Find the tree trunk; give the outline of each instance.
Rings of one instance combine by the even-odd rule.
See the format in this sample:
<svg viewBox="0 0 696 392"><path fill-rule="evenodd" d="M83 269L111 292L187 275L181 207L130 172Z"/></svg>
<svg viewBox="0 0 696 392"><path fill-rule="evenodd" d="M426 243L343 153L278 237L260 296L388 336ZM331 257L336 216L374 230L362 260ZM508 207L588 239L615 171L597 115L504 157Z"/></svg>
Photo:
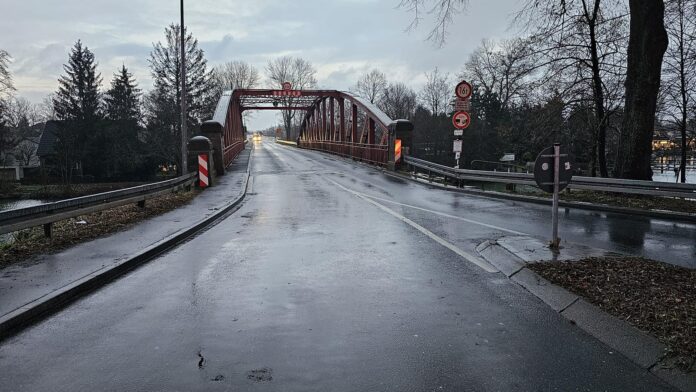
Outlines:
<svg viewBox="0 0 696 392"><path fill-rule="evenodd" d="M652 180L651 159L656 106L661 74L662 60L668 44L668 39L664 24L664 0L629 0L631 18L627 66L625 111L621 131L623 144L620 148L619 158L616 164L615 177L648 180Z"/></svg>
<svg viewBox="0 0 696 392"><path fill-rule="evenodd" d="M606 142L607 122L606 118L603 85L600 70L600 62L598 52L598 44L596 34L596 28L600 7L600 0L595 0L593 9L591 15L584 2L585 17L588 25L590 40L590 52L592 76L593 99L594 101L597 129L595 130L596 134L596 141L593 146L596 150L601 177L608 177L606 158ZM593 168L593 177L594 175L594 166Z"/></svg>

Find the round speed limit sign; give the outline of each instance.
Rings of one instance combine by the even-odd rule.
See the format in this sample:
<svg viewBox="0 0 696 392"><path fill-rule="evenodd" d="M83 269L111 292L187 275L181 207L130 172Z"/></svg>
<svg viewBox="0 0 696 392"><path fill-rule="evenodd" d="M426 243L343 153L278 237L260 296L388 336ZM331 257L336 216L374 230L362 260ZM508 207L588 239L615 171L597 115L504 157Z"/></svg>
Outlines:
<svg viewBox="0 0 696 392"><path fill-rule="evenodd" d="M458 98L459 98L464 100L470 98L472 94L472 88L471 84L466 81L462 81L456 86L455 93Z"/></svg>

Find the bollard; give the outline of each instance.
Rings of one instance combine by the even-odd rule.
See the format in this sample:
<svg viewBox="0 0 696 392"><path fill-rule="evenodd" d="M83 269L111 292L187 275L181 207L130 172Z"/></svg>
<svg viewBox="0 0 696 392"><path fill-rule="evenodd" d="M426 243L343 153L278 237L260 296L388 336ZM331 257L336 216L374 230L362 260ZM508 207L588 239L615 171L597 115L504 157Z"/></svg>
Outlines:
<svg viewBox="0 0 696 392"><path fill-rule="evenodd" d="M197 172L199 180L198 185L202 188L213 186L216 174L216 170L210 169L215 167L214 151L212 142L206 136L195 136L189 140L188 145L189 154L188 159L189 171Z"/></svg>

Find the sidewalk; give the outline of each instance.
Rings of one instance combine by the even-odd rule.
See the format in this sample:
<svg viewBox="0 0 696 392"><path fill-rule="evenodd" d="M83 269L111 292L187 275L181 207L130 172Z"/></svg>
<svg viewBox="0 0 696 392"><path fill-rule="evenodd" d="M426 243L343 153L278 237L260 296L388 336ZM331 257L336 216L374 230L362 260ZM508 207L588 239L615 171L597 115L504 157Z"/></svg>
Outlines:
<svg viewBox="0 0 696 392"><path fill-rule="evenodd" d="M252 149L246 148L230 167L226 175L218 178L215 186L204 191L187 205L159 216L140 222L126 230L75 246L55 254L39 256L10 266L0 270L0 318L31 302L51 294L97 271L108 268L132 257L143 250L215 213L237 198L244 191L243 186Z"/></svg>

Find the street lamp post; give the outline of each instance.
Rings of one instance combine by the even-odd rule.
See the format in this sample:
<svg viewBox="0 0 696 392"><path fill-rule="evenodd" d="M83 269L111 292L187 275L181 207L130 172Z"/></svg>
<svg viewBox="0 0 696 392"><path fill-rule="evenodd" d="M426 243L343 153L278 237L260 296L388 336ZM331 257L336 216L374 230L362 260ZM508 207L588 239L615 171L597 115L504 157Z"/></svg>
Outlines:
<svg viewBox="0 0 696 392"><path fill-rule="evenodd" d="M180 53L181 51L180 66L181 91L180 95L181 115L181 174L183 175L187 174L188 170L187 164L188 160L187 153L187 126L186 122L187 118L186 109L186 67L185 63L186 59L185 52L185 40L184 7L184 0L180 0L180 14L181 18L180 27Z"/></svg>

